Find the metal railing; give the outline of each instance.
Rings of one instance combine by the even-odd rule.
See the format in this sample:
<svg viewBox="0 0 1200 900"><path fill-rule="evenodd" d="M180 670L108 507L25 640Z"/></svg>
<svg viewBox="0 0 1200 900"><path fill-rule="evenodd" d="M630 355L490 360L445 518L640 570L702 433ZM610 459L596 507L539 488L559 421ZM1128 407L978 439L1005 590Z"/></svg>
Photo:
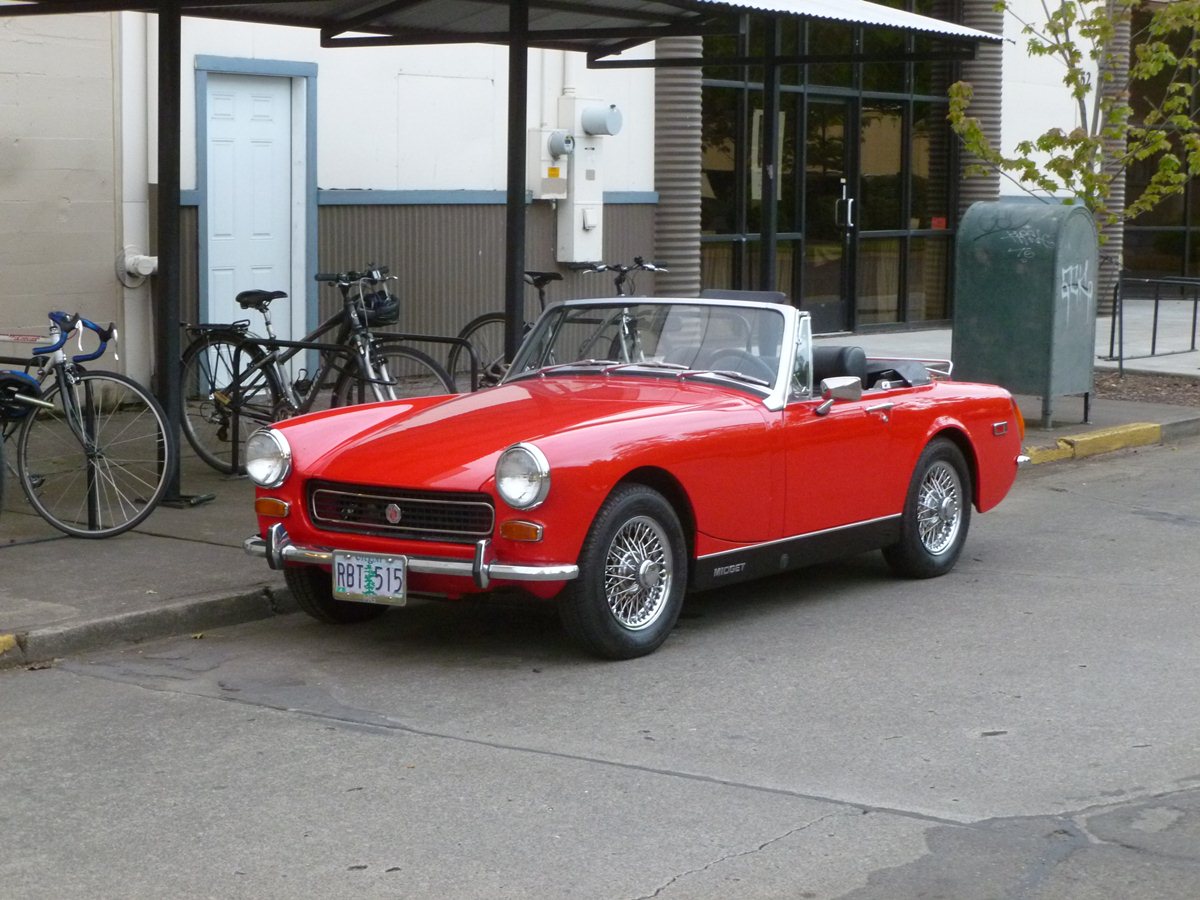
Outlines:
<svg viewBox="0 0 1200 900"><path fill-rule="evenodd" d="M1124 363L1126 359L1143 359L1151 357L1193 352L1197 349L1197 328L1200 321L1200 279L1180 276L1148 277L1137 277L1122 274L1115 285L1113 311L1110 329L1109 355L1105 359L1118 362L1118 373L1124 375ZM1192 306L1190 344L1188 348L1159 351L1158 346L1161 303L1165 301L1178 302L1190 302ZM1125 299L1148 300L1154 302L1150 338L1150 352L1134 356L1125 354Z"/></svg>

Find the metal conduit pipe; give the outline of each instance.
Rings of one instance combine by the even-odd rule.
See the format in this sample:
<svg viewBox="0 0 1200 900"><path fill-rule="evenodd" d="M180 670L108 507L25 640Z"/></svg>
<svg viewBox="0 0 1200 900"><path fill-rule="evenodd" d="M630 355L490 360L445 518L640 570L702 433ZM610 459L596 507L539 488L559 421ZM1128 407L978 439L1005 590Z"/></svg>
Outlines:
<svg viewBox="0 0 1200 900"><path fill-rule="evenodd" d="M655 73L655 185L658 197L655 219L655 260L666 264L670 271L655 276L655 292L661 296L697 296L701 285L701 156L702 110L701 69L697 67L659 68ZM656 57L700 57L703 52L703 37L665 37L656 41Z"/></svg>
<svg viewBox="0 0 1200 900"><path fill-rule="evenodd" d="M999 147L1001 140L1002 74L1002 44L998 43L977 44L975 59L962 62L961 78L972 85L974 91L969 113L978 119L989 143L994 147ZM997 171L986 176L974 175L960 177L958 210L960 217L971 204L980 201L993 201L999 198L1000 175ZM993 0L965 0L963 6L962 25L998 35L1003 33L1003 13L993 9ZM977 157L964 151L961 158L962 169L983 162Z"/></svg>

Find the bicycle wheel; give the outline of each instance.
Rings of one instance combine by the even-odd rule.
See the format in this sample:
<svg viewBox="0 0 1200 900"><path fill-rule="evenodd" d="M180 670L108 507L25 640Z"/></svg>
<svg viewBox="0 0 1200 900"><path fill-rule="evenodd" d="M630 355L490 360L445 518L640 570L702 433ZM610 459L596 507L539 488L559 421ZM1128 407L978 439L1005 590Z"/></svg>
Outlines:
<svg viewBox="0 0 1200 900"><path fill-rule="evenodd" d="M250 433L273 420L283 392L275 372L269 365L268 353L236 331L204 333L186 348L181 362L182 430L188 442L202 460L221 473L233 473L235 469L232 459L236 440L239 454ZM238 416L237 434L232 433L235 408ZM245 471L239 462L238 473Z"/></svg>
<svg viewBox="0 0 1200 900"><path fill-rule="evenodd" d="M494 312L480 315L467 324L458 334L458 338L468 341L475 350L478 362L479 386L489 386L495 384L503 373L506 318L503 313ZM460 345L452 345L448 359L448 370L459 391L469 391L476 388L471 382L471 355Z"/></svg>
<svg viewBox="0 0 1200 900"><path fill-rule="evenodd" d="M445 369L425 353L394 341L375 339L374 358L386 364L388 377L393 384L394 396L398 399L456 393L455 386ZM330 406L342 406L375 401L375 396L370 385L363 381L357 368L342 371L335 383Z"/></svg>
<svg viewBox="0 0 1200 900"><path fill-rule="evenodd" d="M167 436L166 417L157 401L136 382L119 373L75 370L64 384L62 379L43 395L55 408L36 410L24 420L18 437L17 472L23 490L30 503L47 522L71 536L101 538L123 533L149 517L166 490L168 474L175 463Z"/></svg>

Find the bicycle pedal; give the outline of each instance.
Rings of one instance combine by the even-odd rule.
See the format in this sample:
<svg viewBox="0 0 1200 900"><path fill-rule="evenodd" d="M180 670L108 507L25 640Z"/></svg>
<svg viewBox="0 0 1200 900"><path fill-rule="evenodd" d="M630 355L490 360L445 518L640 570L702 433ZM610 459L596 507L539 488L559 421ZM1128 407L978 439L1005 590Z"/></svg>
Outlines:
<svg viewBox="0 0 1200 900"><path fill-rule="evenodd" d="M312 379L304 378L294 382L294 388L298 394L304 394L308 392L312 385Z"/></svg>

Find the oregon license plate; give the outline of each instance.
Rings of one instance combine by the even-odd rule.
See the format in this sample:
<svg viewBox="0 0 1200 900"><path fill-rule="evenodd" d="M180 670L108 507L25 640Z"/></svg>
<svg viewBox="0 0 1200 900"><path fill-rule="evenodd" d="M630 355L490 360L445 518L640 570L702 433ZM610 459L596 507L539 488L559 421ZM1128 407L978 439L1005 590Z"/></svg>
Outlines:
<svg viewBox="0 0 1200 900"><path fill-rule="evenodd" d="M381 554L353 553L335 550L332 570L334 595L338 599L368 602L400 606L406 603L406 557Z"/></svg>

